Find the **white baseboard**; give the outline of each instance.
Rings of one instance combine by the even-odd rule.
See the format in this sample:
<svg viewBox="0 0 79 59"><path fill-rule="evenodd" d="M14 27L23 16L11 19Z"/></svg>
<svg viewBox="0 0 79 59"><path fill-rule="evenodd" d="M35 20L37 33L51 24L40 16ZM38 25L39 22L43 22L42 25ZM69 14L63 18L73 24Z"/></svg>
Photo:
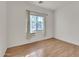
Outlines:
<svg viewBox="0 0 79 59"><path fill-rule="evenodd" d="M79 46L79 42L70 41L70 40L64 38L54 37L55 38L62 41L72 44Z"/></svg>

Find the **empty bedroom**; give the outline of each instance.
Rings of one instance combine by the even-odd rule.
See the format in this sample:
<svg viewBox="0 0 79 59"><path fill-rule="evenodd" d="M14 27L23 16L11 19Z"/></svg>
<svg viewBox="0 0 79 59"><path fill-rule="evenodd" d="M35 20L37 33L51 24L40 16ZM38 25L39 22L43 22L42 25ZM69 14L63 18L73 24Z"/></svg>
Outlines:
<svg viewBox="0 0 79 59"><path fill-rule="evenodd" d="M79 57L79 1L0 1L0 57Z"/></svg>

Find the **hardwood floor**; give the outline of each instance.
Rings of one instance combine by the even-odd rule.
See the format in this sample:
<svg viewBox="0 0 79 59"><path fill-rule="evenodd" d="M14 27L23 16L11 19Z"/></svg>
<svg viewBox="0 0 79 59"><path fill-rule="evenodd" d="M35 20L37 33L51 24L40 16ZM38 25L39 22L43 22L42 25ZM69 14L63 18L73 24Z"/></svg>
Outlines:
<svg viewBox="0 0 79 59"><path fill-rule="evenodd" d="M5 56L5 57L9 56L7 57L79 57L79 46L78 46L68 43L55 39L46 39L48 40L38 41L40 42L35 42L33 43L20 46L7 49Z"/></svg>

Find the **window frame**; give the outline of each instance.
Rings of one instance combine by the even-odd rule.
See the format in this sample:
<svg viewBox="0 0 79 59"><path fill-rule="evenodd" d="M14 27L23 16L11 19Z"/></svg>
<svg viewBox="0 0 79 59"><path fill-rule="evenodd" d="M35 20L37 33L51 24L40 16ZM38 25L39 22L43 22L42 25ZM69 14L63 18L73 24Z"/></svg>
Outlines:
<svg viewBox="0 0 79 59"><path fill-rule="evenodd" d="M45 22L45 16L40 15L39 14L37 15L37 14L30 14L29 17L30 17L30 15L33 15L33 16L39 16L39 17L43 17L44 19L43 20L44 22L43 22L44 23L43 26L44 27L43 30L39 30L37 29L38 27L36 26L36 31L32 33L31 33L31 31L30 31L30 34L35 34L36 32L43 31L45 30L45 24L46 22ZM31 27L29 27L30 29L31 30ZM30 18L29 18L30 19ZM31 21L31 20L30 21Z"/></svg>

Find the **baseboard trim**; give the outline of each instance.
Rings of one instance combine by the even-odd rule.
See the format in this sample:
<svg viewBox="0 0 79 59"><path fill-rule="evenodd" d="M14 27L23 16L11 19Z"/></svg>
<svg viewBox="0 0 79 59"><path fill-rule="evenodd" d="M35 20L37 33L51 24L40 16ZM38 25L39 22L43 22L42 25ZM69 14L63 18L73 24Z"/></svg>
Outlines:
<svg viewBox="0 0 79 59"><path fill-rule="evenodd" d="M41 40L36 41L29 43L24 44L12 47L8 47L7 49L15 48L18 47L28 44L34 43L47 40L50 39L55 39L52 37L50 38L49 38Z"/></svg>
<svg viewBox="0 0 79 59"><path fill-rule="evenodd" d="M66 43L77 46L79 46L79 45L68 41L57 38L54 37L54 39L59 40Z"/></svg>

